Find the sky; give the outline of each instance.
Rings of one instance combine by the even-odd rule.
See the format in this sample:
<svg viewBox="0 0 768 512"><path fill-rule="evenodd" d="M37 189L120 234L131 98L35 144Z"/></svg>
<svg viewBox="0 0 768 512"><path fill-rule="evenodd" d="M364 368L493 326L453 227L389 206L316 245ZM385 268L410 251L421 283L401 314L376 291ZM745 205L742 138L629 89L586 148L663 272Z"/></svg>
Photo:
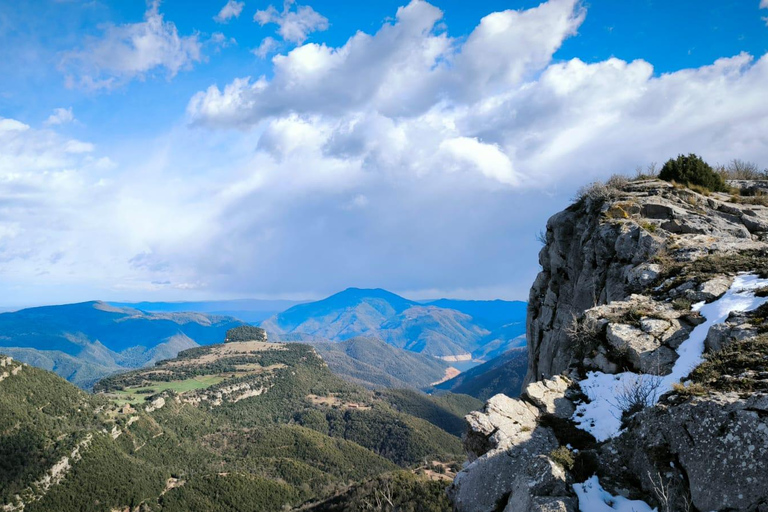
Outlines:
<svg viewBox="0 0 768 512"><path fill-rule="evenodd" d="M525 299L538 269L539 234L550 216L567 206L581 185L694 151L715 165L737 158L768 166L768 0L601 0L375 1L367 2L236 0L194 1L0 0L0 307L93 300L190 300L240 298L316 299L351 286L384 288L415 298Z"/></svg>

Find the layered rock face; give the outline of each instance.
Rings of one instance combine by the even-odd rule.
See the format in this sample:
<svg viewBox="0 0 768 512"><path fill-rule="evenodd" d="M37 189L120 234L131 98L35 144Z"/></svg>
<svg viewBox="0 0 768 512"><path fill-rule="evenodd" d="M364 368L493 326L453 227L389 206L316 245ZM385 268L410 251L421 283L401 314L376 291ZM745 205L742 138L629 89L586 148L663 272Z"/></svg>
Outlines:
<svg viewBox="0 0 768 512"><path fill-rule="evenodd" d="M574 486L597 474L604 491L621 499L641 500L651 510L725 510L768 511L768 305L759 306L768 289L757 276L768 278L768 208L758 199L727 194L704 195L666 182L652 180L587 190L582 199L547 222L546 244L539 257L542 270L531 288L528 315L529 368L523 393L519 399L496 395L481 410L467 417L470 427L464 439L470 462L448 489L458 511L579 511ZM608 399L618 412L617 427L610 436L599 436L581 416L583 406L594 399L584 385L597 379L633 382L635 389L619 391ZM759 308L751 312L733 313L717 324L698 312L702 305L718 301L728 293L732 300L722 308ZM738 290L742 273L754 274L755 289ZM755 182L732 182L748 192L755 188ZM680 367L688 360L703 364L696 369ZM671 378L680 374L687 383L671 385ZM707 334L693 343L694 331Z"/></svg>
<svg viewBox="0 0 768 512"><path fill-rule="evenodd" d="M539 260L542 269L530 290L527 329L529 349L529 365L526 384L565 371L573 361L574 348L565 331L575 317L594 306L627 299L633 291L642 291L658 277L661 267L653 258L660 252L673 250L678 259L691 261L710 254L731 254L745 250L763 248L768 226L768 211L765 207L732 203L728 196L720 194L706 197L686 189L679 189L666 182L649 181L629 184L620 190L611 191L614 197L606 201L601 198L587 198L551 218L547 225L547 245L540 251ZM746 189L750 182L743 182Z"/></svg>

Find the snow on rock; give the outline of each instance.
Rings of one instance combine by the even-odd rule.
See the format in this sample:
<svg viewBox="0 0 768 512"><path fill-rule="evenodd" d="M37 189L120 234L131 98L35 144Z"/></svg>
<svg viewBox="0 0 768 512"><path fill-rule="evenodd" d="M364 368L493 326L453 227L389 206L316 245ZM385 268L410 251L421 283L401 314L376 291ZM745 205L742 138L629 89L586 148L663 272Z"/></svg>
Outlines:
<svg viewBox="0 0 768 512"><path fill-rule="evenodd" d="M573 486L574 490L577 495L579 503L579 510L582 512L656 512L657 508L652 508L643 501L636 500L632 500L619 496L614 496L607 492L601 487L598 477L596 475L583 482Z"/></svg>
<svg viewBox="0 0 768 512"><path fill-rule="evenodd" d="M649 388L648 405L653 405L662 394L670 390L673 384L688 376L693 369L703 361L704 343L710 328L725 321L731 312L744 312L753 310L766 302L768 298L755 297L754 290L768 285L768 279L761 279L751 273L737 276L730 288L721 298L708 304L698 303L695 307L707 321L695 327L688 337L677 349L678 357L670 374L660 377L641 373L627 372L612 374L594 371L587 374L587 378L580 382L581 389L587 396L590 402L578 404L573 419L580 428L589 432L600 442L615 436L620 432L622 411L621 396L638 386Z"/></svg>

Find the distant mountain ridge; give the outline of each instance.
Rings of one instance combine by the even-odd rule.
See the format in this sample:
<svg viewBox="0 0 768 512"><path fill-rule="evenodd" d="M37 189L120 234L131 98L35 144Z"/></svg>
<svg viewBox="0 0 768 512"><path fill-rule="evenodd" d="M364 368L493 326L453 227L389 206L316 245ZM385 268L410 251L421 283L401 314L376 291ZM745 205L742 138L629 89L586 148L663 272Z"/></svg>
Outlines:
<svg viewBox="0 0 768 512"><path fill-rule="evenodd" d="M240 299L233 300L195 301L165 302L109 302L115 306L132 308L147 312L195 312L234 317L245 322L257 323L300 303L302 301L287 300Z"/></svg>
<svg viewBox="0 0 768 512"><path fill-rule="evenodd" d="M342 341L359 336L375 337L399 348L431 356L454 360L485 359L501 353L509 348L506 344L523 334L526 303L505 301L468 301L445 299L427 302L413 301L382 289L368 289L350 288L322 300L298 305L271 317L260 324L275 338L287 341L321 342L325 340ZM488 350L483 349L487 343L494 343Z"/></svg>
<svg viewBox="0 0 768 512"><path fill-rule="evenodd" d="M97 300L83 303L32 308L0 314L0 349L14 358L53 371L81 387L87 388L104 376L123 370L135 368L175 356L180 350L220 342L227 330L244 323L237 319L200 313L149 313L130 308L120 308Z"/></svg>

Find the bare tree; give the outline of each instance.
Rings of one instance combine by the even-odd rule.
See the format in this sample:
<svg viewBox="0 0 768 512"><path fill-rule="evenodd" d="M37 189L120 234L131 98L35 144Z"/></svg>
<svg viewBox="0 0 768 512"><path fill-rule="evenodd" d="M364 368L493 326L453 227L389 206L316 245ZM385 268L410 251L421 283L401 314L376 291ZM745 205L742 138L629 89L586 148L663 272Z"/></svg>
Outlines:
<svg viewBox="0 0 768 512"><path fill-rule="evenodd" d="M673 502L672 497L671 480L667 481L666 486L663 480L661 473L657 472L655 476L648 470L647 475L652 487L654 493L661 507L661 512L672 512L672 506Z"/></svg>

